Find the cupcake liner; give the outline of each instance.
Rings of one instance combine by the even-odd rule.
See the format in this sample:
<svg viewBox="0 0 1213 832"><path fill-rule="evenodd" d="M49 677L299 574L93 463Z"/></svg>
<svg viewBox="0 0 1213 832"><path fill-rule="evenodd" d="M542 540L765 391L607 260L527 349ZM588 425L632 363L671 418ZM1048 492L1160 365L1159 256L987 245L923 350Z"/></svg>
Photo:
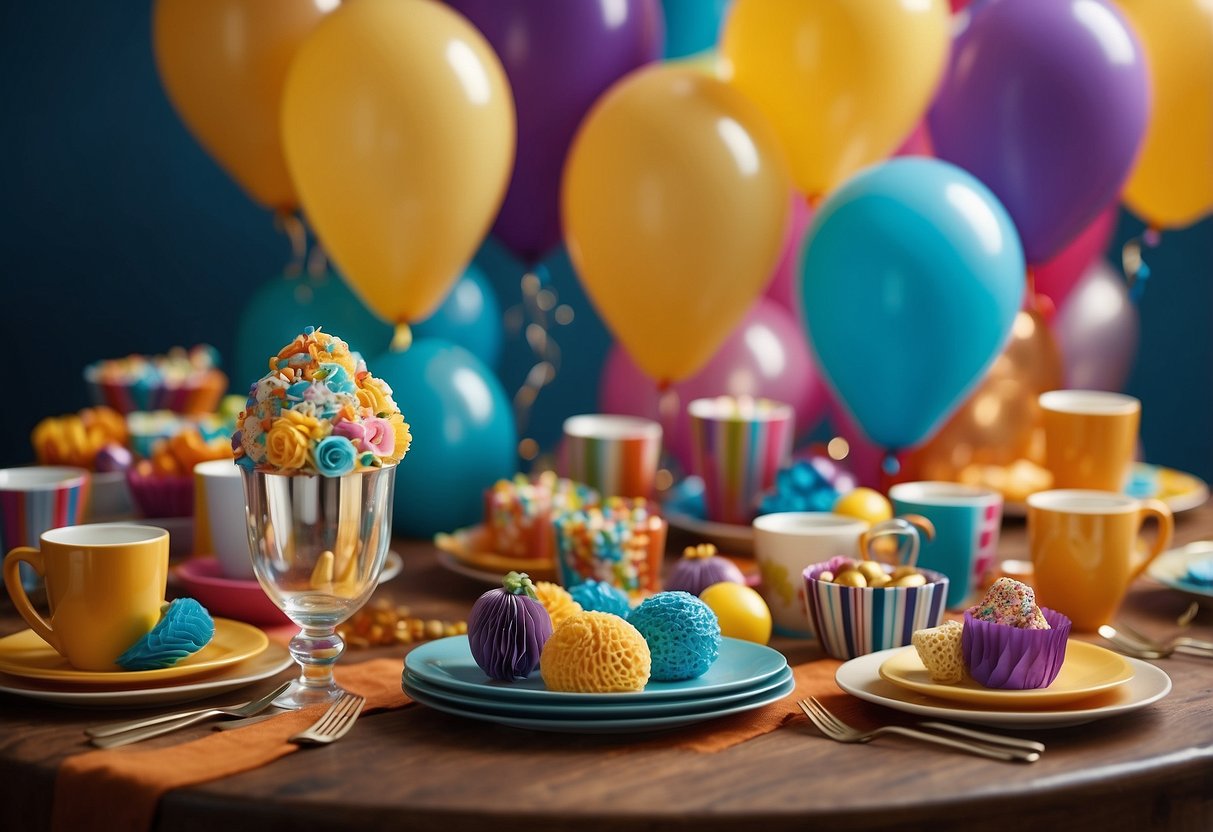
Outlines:
<svg viewBox="0 0 1213 832"><path fill-rule="evenodd" d="M127 474L127 482L132 499L142 516L149 518L188 517L193 515L194 501L194 475L144 475L132 468Z"/></svg>
<svg viewBox="0 0 1213 832"><path fill-rule="evenodd" d="M844 660L889 648L910 645L914 630L938 626L943 620L949 580L943 574L925 569L918 569L929 582L919 587L853 587L817 580L824 570L835 571L851 558L835 557L828 561L811 565L803 571L809 622L826 654ZM887 572L893 568L882 564Z"/></svg>
<svg viewBox="0 0 1213 832"><path fill-rule="evenodd" d="M995 689L1020 690L1045 688L1053 682L1063 665L1071 624L1070 619L1061 613L1042 607L1042 611L1051 628L1047 630L1031 630L996 624L974 618L969 612L965 613L961 644L963 656L970 675L981 685Z"/></svg>

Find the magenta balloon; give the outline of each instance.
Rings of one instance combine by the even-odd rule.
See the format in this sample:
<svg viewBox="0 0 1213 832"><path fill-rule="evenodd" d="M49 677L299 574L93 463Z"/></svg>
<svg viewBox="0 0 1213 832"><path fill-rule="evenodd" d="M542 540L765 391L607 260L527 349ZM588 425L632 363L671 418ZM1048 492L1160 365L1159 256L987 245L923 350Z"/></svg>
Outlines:
<svg viewBox="0 0 1213 832"><path fill-rule="evenodd" d="M1132 166L1147 125L1149 110L1149 87L1144 54L1133 31L1115 7L1105 0L1003 0L984 4L972 11L969 24L955 39L949 70L928 117L936 156L967 169L990 187L1012 217L1030 264L1041 264L1056 254L1116 198Z"/></svg>
<svg viewBox="0 0 1213 832"><path fill-rule="evenodd" d="M772 300L760 297L751 310L699 373L671 386L676 395L679 412L673 419L660 413L660 396L655 383L638 368L624 349L618 343L612 348L603 370L599 390L599 402L602 412L638 415L663 421L665 447L686 470L690 468L691 452L686 405L694 399L727 394L770 398L791 404L795 410L797 433L804 433L820 421L826 405L826 392L803 335L793 315Z"/></svg>
<svg viewBox="0 0 1213 832"><path fill-rule="evenodd" d="M1066 386L1070 388L1118 391L1124 387L1136 358L1139 333L1139 321L1137 308L1128 297L1127 286L1123 275L1101 259L1091 265L1060 308L1052 323L1064 366Z"/></svg>
<svg viewBox="0 0 1213 832"><path fill-rule="evenodd" d="M558 202L561 173L569 145L582 118L597 98L619 78L636 68L661 58L664 47L664 20L660 0L447 0L447 4L468 18L485 36L500 58L512 88L517 118L517 143L513 176L491 233L522 258L533 263L560 241L561 233Z"/></svg>
<svg viewBox="0 0 1213 832"><path fill-rule="evenodd" d="M827 416L834 436L839 436L846 440L849 446L847 456L841 461L841 465L851 472L858 485L871 488L882 489L885 477L881 468L887 452L870 441L846 409L827 389Z"/></svg>
<svg viewBox="0 0 1213 832"><path fill-rule="evenodd" d="M1036 293L1048 296L1056 307L1060 307L1089 267L1106 252L1116 227L1118 207L1112 204L1099 214L1094 221L1059 253L1048 261L1034 269L1035 287Z"/></svg>
<svg viewBox="0 0 1213 832"><path fill-rule="evenodd" d="M926 156L931 157L935 155L927 123L924 118L915 128L893 155L898 156Z"/></svg>
<svg viewBox="0 0 1213 832"><path fill-rule="evenodd" d="M798 292L799 276L799 260L804 237L812 218L812 211L808 203L797 193L792 200L792 209L782 252L773 276L765 292L766 297L776 302L795 317L800 316L800 304Z"/></svg>

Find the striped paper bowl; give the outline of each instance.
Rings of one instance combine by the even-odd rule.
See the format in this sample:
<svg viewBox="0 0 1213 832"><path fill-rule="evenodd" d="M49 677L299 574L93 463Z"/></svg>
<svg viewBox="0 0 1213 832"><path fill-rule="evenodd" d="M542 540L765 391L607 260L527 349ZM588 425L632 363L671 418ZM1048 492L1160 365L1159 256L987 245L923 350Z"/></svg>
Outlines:
<svg viewBox="0 0 1213 832"><path fill-rule="evenodd" d="M942 622L946 604L948 577L924 568L919 570L929 582L920 587L858 588L818 580L817 576L826 570L835 571L847 558L834 558L829 561L806 567L804 575L809 621L825 652L832 657L844 660L889 648L910 645L913 631L937 626Z"/></svg>

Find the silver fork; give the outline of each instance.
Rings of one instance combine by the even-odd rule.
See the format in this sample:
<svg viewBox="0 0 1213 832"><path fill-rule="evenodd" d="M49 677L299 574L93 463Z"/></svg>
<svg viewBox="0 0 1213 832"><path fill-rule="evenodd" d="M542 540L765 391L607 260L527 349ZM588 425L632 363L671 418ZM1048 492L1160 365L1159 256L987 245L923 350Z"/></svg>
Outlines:
<svg viewBox="0 0 1213 832"><path fill-rule="evenodd" d="M1150 659L1160 659L1169 657L1176 653L1213 658L1213 643L1179 637L1166 643L1157 642L1139 634L1122 624L1117 627L1105 624L1098 628L1099 634L1121 651L1137 658Z"/></svg>
<svg viewBox="0 0 1213 832"><path fill-rule="evenodd" d="M295 743L309 745L327 744L338 740L350 730L360 715L365 703L365 697L345 692L333 703L317 722L304 731L291 737L290 741Z"/></svg>
<svg viewBox="0 0 1213 832"><path fill-rule="evenodd" d="M901 726L884 726L868 731L858 731L837 718L812 696L797 703L805 714L824 735L833 740L844 743L866 743L878 736L892 733L940 745L995 760L1032 763L1040 758L1040 753L1034 750L1005 747L997 747L973 741L964 741L941 736Z"/></svg>
<svg viewBox="0 0 1213 832"><path fill-rule="evenodd" d="M85 733L90 736L92 745L103 748L119 747L183 728L216 716L248 717L267 709L274 699L291 686L289 681L259 699L235 707L202 709L191 712L168 714L131 722L114 724L87 729Z"/></svg>

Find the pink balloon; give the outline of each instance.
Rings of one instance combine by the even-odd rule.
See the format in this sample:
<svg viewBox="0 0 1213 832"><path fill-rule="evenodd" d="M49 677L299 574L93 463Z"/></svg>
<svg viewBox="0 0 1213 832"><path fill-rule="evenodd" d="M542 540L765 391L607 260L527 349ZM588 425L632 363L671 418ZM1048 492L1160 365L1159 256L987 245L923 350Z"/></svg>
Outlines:
<svg viewBox="0 0 1213 832"><path fill-rule="evenodd" d="M1052 329L1057 339L1065 372L1065 383L1068 388L1120 391L1127 380L1136 356L1139 332L1138 310L1129 298L1125 279L1118 271L1103 261L1096 261L1083 275L1052 322Z"/></svg>
<svg viewBox="0 0 1213 832"><path fill-rule="evenodd" d="M801 433L815 426L822 416L826 405L826 392L804 337L793 315L771 299L759 298L751 310L699 373L670 387L677 396L678 413L673 416L659 412L661 397L655 383L638 368L624 349L617 343L612 349L604 366L599 389L599 402L602 412L636 415L659 420L663 423L665 448L689 471L691 456L689 419L685 407L694 399L727 394L769 398L791 404L795 410L797 432Z"/></svg>
<svg viewBox="0 0 1213 832"><path fill-rule="evenodd" d="M1118 207L1113 204L1100 213L1092 223L1054 257L1034 269L1036 293L1047 295L1058 309L1064 304L1076 285L1096 260L1102 257L1109 245L1116 227Z"/></svg>
<svg viewBox="0 0 1213 832"><path fill-rule="evenodd" d="M934 157L934 150L926 120L920 122L893 155L898 157L909 156L921 156Z"/></svg>
<svg viewBox="0 0 1213 832"><path fill-rule="evenodd" d="M797 194L793 198L787 233L785 237L784 246L773 276L765 292L765 297L775 301L798 319L800 313L798 286L799 280L799 266L801 247L812 217L812 211L804 198Z"/></svg>

